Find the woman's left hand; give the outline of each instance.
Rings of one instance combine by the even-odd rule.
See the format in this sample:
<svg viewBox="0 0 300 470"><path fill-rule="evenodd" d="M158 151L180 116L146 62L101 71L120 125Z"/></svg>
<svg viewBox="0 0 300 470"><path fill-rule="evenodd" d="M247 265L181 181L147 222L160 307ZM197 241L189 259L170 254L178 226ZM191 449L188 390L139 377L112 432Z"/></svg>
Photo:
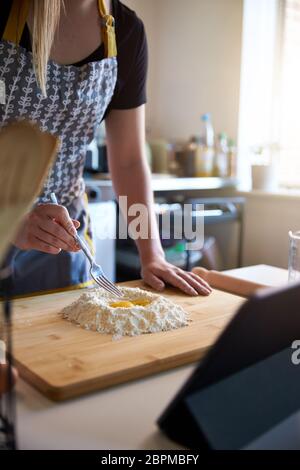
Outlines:
<svg viewBox="0 0 300 470"><path fill-rule="evenodd" d="M165 288L166 284L176 287L185 293L192 296L203 295L208 295L213 291L207 283L207 282L197 275L191 272L187 272L169 263L163 258L160 258L142 263L141 275L146 284L155 289L161 291Z"/></svg>

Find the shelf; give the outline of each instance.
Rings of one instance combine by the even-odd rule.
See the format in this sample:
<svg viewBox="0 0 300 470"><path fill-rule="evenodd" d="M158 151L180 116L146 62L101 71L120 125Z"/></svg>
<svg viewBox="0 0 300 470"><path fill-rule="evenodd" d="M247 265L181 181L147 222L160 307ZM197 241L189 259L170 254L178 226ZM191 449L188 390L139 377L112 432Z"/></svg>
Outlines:
<svg viewBox="0 0 300 470"><path fill-rule="evenodd" d="M237 180L232 178L202 177L200 178L183 178L171 177L163 175L155 176L152 177L152 188L154 192L192 191L203 190L208 190L228 188L235 188L237 184ZM86 185L89 187L93 186L105 190L112 189L112 181L109 179L101 179L97 177L90 176L85 178Z"/></svg>

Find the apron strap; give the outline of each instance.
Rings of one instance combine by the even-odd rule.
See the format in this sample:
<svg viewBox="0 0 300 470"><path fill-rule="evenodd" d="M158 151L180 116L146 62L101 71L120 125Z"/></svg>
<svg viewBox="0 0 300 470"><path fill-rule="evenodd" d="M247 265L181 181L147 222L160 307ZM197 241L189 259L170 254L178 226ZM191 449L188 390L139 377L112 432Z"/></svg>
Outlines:
<svg viewBox="0 0 300 470"><path fill-rule="evenodd" d="M30 4L30 0L13 0L12 6L2 39L19 44L21 39L29 12ZM98 0L98 4L102 25L101 32L102 38L105 48L105 56L108 58L117 56L117 51L115 31L115 22L113 16L109 15L106 7L105 0Z"/></svg>
<svg viewBox="0 0 300 470"><path fill-rule="evenodd" d="M28 15L29 14L30 0L13 0L13 1L9 16L3 35L2 39L5 40L19 44L22 36Z"/></svg>
<svg viewBox="0 0 300 470"><path fill-rule="evenodd" d="M105 56L108 58L117 56L117 51L115 31L115 21L113 16L109 15L106 7L105 0L98 0L98 4L102 25L102 30L101 28L102 36L102 40L104 44L105 48Z"/></svg>

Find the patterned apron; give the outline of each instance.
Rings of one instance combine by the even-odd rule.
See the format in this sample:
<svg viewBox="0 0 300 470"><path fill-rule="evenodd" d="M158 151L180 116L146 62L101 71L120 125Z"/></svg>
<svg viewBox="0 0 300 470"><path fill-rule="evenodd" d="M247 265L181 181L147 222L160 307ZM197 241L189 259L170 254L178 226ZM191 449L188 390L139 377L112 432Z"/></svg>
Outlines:
<svg viewBox="0 0 300 470"><path fill-rule="evenodd" d="M87 201L83 177L86 149L93 138L97 127L101 121L114 93L117 77L117 64L114 25L114 18L107 14L104 0L98 0L100 17L102 25L102 35L106 54L105 59L78 67L71 65L60 65L51 60L47 64L47 97L43 96L37 82L33 67L32 53L18 45L25 26L30 0L14 0L11 12L0 46L0 85L5 88L5 103L0 104L0 128L12 121L25 119L37 124L41 130L49 132L59 137L61 142L61 147L54 165L37 202L44 203L50 202L50 193L55 191L59 203L67 208L71 217L81 222L80 233L92 246L90 221L87 212ZM72 253L62 251L59 255L50 255L35 250L25 251L15 249L13 267L14 275L14 295L21 295L39 291L52 290L87 285L90 281L88 262L82 252Z"/></svg>

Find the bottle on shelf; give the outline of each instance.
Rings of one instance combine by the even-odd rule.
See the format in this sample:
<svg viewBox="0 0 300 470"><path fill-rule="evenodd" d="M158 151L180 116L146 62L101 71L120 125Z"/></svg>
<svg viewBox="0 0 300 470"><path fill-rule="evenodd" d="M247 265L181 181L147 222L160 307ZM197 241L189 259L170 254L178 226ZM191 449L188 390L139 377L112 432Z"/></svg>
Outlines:
<svg viewBox="0 0 300 470"><path fill-rule="evenodd" d="M207 114L202 115L201 120L202 127L199 138L195 139L195 142L197 146L196 161L195 170L196 176L201 177L207 177L212 176L213 165L214 157L214 131L210 113L205 113Z"/></svg>
<svg viewBox="0 0 300 470"><path fill-rule="evenodd" d="M218 141L217 141L215 154L213 168L213 176L218 177L227 177L228 175L228 139L226 133L223 132L218 135Z"/></svg>
<svg viewBox="0 0 300 470"><path fill-rule="evenodd" d="M214 131L211 118L211 114L210 113L206 113L201 116L202 128L201 137L205 146L209 148L213 148L214 146Z"/></svg>
<svg viewBox="0 0 300 470"><path fill-rule="evenodd" d="M176 149L176 159L181 169L181 176L188 177L195 177L196 173L195 167L196 163L196 159L197 151L198 147L196 143L197 139L195 137L191 137L191 139Z"/></svg>
<svg viewBox="0 0 300 470"><path fill-rule="evenodd" d="M233 139L229 139L228 142L228 177L235 178L237 174L237 151L235 142Z"/></svg>

